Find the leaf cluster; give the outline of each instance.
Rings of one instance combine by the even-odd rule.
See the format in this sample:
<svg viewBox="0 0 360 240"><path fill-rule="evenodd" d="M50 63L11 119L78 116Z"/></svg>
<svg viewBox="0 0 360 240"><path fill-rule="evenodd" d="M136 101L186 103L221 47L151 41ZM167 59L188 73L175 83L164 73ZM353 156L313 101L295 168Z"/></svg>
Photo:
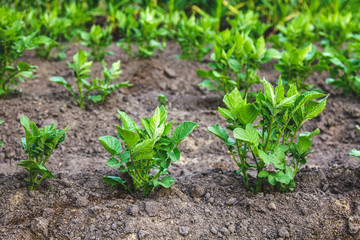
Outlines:
<svg viewBox="0 0 360 240"><path fill-rule="evenodd" d="M8 9L4 7L0 7L0 96L5 95L10 91L14 91L10 87L11 83L16 86L19 80L24 83L24 78L31 78L37 67L21 61L14 65L15 60L22 56L23 51L33 49L34 45L33 40L35 34L26 36L22 19L23 15L22 14L11 9Z"/></svg>
<svg viewBox="0 0 360 240"><path fill-rule="evenodd" d="M318 134L319 130L317 129L311 133L305 133L298 135L299 130L305 122L314 118L320 114L325 108L327 96L317 92L312 91L299 93L295 85L291 85L287 93L280 78L275 91L269 82L263 80L264 88L264 92L258 92L255 103L248 103L247 100L242 98L240 93L236 88L230 93L225 95L223 99L226 108L219 107L219 112L226 120L227 124L226 128L232 132L235 139L231 138L225 129L221 128L218 123L208 128L210 132L217 136L224 142L243 175L245 187L249 189L247 170L255 168L257 172L256 188L252 190L256 193L261 191L263 183L267 182L275 186L282 191L292 190L295 185L294 180L295 175L306 162L306 156L313 151L310 150L312 137ZM270 165L272 165L273 171L268 170ZM252 161L249 160L249 155L252 155ZM319 98L323 99L316 101L314 100Z"/></svg>
<svg viewBox="0 0 360 240"><path fill-rule="evenodd" d="M125 173L131 177L132 183L129 183L120 177L112 176L103 177L103 181L113 186L120 184L128 191L136 191L141 189L146 196L158 186L162 186L166 188L170 187L174 181L173 177L166 176L171 162L176 162L180 160L180 151L178 147L181 141L183 141L198 125L192 122L184 122L175 129L171 137L169 136L172 128L172 121L166 123L167 114L165 107L157 107L154 114L150 119L144 117L141 121L142 128L135 123L126 113L119 111L119 114L122 121L122 126L116 126L118 138L111 136L105 136L98 138L103 146L112 156L107 162L108 167L118 167L120 172Z"/></svg>
<svg viewBox="0 0 360 240"><path fill-rule="evenodd" d="M121 74L120 65L120 60L112 64L112 68L108 69L106 64L107 63L103 62L103 75L104 79L94 78L90 84L87 79L92 76L89 75L91 71L90 68L92 65L92 61L88 61L85 52L81 50L73 56L73 64L68 62L68 66L74 71L74 76L76 80L77 88L77 93L74 86L67 82L64 78L59 76L51 77L50 80L65 87L72 95L75 101L80 105L81 109L85 109L85 97L94 102L100 102L104 103L106 96L113 92L113 91L122 87L133 86L127 82L123 82L115 84L110 84ZM100 93L96 95L88 95L94 91Z"/></svg>
<svg viewBox="0 0 360 240"><path fill-rule="evenodd" d="M226 30L215 36L214 52L211 57L212 61L209 65L213 70L207 71L200 69L196 72L198 76L207 79L198 85L206 88L210 91L217 91L223 94L227 94L236 87L243 92L243 96L247 96L250 86L261 81L255 72L261 68L261 64L265 63L274 58L280 58L280 53L276 50L271 48L267 49L265 45L265 39L261 37L257 39L253 39L244 33L237 32L235 35L230 30Z"/></svg>
<svg viewBox="0 0 360 240"><path fill-rule="evenodd" d="M316 47L312 44L299 48L293 45L288 42L284 42L285 50L281 53L281 57L275 65L275 69L280 72L286 88L288 85L293 83L296 84L298 90L307 90L312 87L306 83L307 78L311 75L313 71L312 66L317 56Z"/></svg>
<svg viewBox="0 0 360 240"><path fill-rule="evenodd" d="M69 31L71 27L71 21L66 18L60 17L57 8L53 8L46 12L36 17L36 11L32 10L28 11L25 17L26 23L29 27L29 33L35 29L41 36L35 39L36 47L36 51L37 55L46 59L47 60L53 56L57 59L60 60L66 57L63 45L59 42L69 38ZM57 49L57 52L55 56L51 53L53 49Z"/></svg>
<svg viewBox="0 0 360 240"><path fill-rule="evenodd" d="M278 49L283 47L284 42L288 42L293 46L299 48L314 42L315 38L314 30L314 26L312 23L312 19L311 15L307 14L301 14L296 17L287 23L285 24L280 24L275 27L281 32L273 36L269 39L274 43L274 47Z"/></svg>
<svg viewBox="0 0 360 240"><path fill-rule="evenodd" d="M113 54L104 49L112 43L111 28L112 27L108 27L105 29L98 25L92 25L92 26L89 32L84 32L86 31L81 32L81 36L82 42L80 43L87 47L91 48L91 54L92 58L96 61L101 61L105 58L105 54Z"/></svg>
<svg viewBox="0 0 360 240"><path fill-rule="evenodd" d="M188 18L184 13L181 20L178 25L176 33L176 38L182 50L181 58L184 59L196 60L201 62L204 57L211 51L212 47L210 43L212 42L214 31L213 29L215 20L209 16L198 19L193 15Z"/></svg>
<svg viewBox="0 0 360 240"><path fill-rule="evenodd" d="M318 64L314 68L321 71L329 71L331 78L326 79L326 82L335 86L335 90L340 88L343 89L343 94L355 93L360 97L360 77L359 73L360 63L360 59L356 58L349 58L337 52L324 52L320 54L320 60Z"/></svg>
<svg viewBox="0 0 360 240"><path fill-rule="evenodd" d="M163 27L164 20L164 16L161 12L154 9L147 8L140 10L138 15L138 19L134 18L133 14L137 12L134 10L130 13L123 13L119 12L116 16L118 20L118 25L119 29L123 32L125 37L119 40L118 45L121 47L131 56L135 55L141 58L148 58L154 55L156 49L163 50L166 43L165 38L168 33L167 29ZM138 53L134 54L131 47L131 41L134 40L136 44ZM162 43L160 42L161 38L165 41Z"/></svg>
<svg viewBox="0 0 360 240"><path fill-rule="evenodd" d="M28 156L28 160L23 160L16 164L23 167L29 172L29 178L25 178L26 181L29 182L29 190L35 190L40 184L43 179L48 178L54 178L53 174L45 167L45 165L53 151L53 150L58 148L61 143L65 141L66 132L69 128L68 126L64 129L55 129L53 122L51 125L45 126L41 129L38 128L35 123L30 121L27 117L23 115L20 120L25 132L25 138L21 138L21 144L23 149ZM42 176L39 180L39 173Z"/></svg>

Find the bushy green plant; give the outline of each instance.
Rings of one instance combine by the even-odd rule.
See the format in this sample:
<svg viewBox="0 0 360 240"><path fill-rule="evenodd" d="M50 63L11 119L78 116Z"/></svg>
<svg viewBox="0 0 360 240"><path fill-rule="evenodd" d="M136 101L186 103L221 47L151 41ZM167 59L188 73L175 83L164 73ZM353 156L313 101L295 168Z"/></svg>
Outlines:
<svg viewBox="0 0 360 240"><path fill-rule="evenodd" d="M165 16L160 12L155 9L145 8L147 9L140 10L138 20L134 19L134 17L131 13L127 14L117 14L118 22L118 27L125 33L124 38L120 40L119 45L131 56L135 55L141 58L148 58L154 55L156 49L164 49L165 42L161 43L160 42L161 39L165 40L165 38L168 32L162 25L165 21ZM133 54L131 47L131 40L134 40L137 47L137 53Z"/></svg>
<svg viewBox="0 0 360 240"><path fill-rule="evenodd" d="M228 18L227 20L230 25L231 25L231 29L240 32L244 32L244 33L252 38L259 38L263 36L264 36L265 31L270 27L270 24L266 24L260 21L259 18L259 14L253 11L249 10L250 11L244 12L240 11L235 17L236 18Z"/></svg>
<svg viewBox="0 0 360 240"><path fill-rule="evenodd" d="M6 95L9 91L13 91L15 90L10 88L10 84L17 85L19 80L24 83L24 78L31 78L37 67L21 61L14 66L14 62L20 57L25 50L29 50L34 48L33 39L35 34L26 36L25 33L22 20L22 14L10 9L1 6L0 11L0 96Z"/></svg>
<svg viewBox="0 0 360 240"><path fill-rule="evenodd" d="M81 32L82 44L87 47L91 48L91 57L96 61L100 61L104 59L106 53L107 54L113 54L104 49L112 43L111 28L111 27L104 29L101 26L97 25L93 25L90 30L90 32L84 32L86 31Z"/></svg>
<svg viewBox="0 0 360 240"><path fill-rule="evenodd" d="M36 52L38 56L48 59L53 56L60 60L66 57L65 50L64 46L60 42L66 39L67 36L72 24L70 20L59 16L57 8L53 8L46 12L37 17L35 10L31 10L27 13L26 17L27 25L29 25L29 32L34 31L38 31L38 33L43 35L35 39L36 47ZM56 55L52 55L52 50L56 48L57 52Z"/></svg>
<svg viewBox="0 0 360 240"><path fill-rule="evenodd" d="M281 57L278 62L275 66L276 70L280 72L285 85L287 89L289 84L294 83L296 84L298 90L308 89L313 87L306 83L307 78L311 75L313 71L312 66L316 57L316 48L314 45L310 44L302 48L299 48L285 41L284 44L285 50L281 53Z"/></svg>
<svg viewBox="0 0 360 240"><path fill-rule="evenodd" d="M343 44L347 41L348 37L352 32L353 27L353 23L351 22L352 18L352 14L350 13L343 14L339 12L335 12L331 14L320 14L316 22L316 26L318 34L323 38L321 42L323 46L335 48L337 51L341 50Z"/></svg>
<svg viewBox="0 0 360 240"><path fill-rule="evenodd" d="M166 122L167 115L164 107L159 107L155 110L155 114L149 119L145 117L141 122L143 129L137 125L126 113L119 111L119 114L122 121L122 126L116 126L118 138L111 136L105 136L98 138L103 146L112 156L107 162L108 167L118 167L120 172L125 173L131 178L132 183L129 183L120 177L112 176L103 177L104 181L112 186L121 185L128 191L136 191L141 189L146 196L158 186L169 188L175 180L171 177L167 176L170 163L180 161L180 151L178 148L180 142L184 140L198 125L192 122L184 122L175 129L171 137L169 136L172 126L172 121L167 123Z"/></svg>
<svg viewBox="0 0 360 240"><path fill-rule="evenodd" d="M209 65L213 70L207 71L200 69L197 71L197 75L206 79L199 85L208 88L209 92L214 90L226 95L236 87L243 92L243 96L247 96L251 85L260 82L260 80L256 72L260 68L262 64L267 62L271 59L280 57L280 53L276 50L271 48L267 49L265 45L265 41L263 37L254 40L245 34L243 33L238 33L234 36L229 30L225 30L215 37L216 41L214 48L214 53L211 57L212 61Z"/></svg>
<svg viewBox="0 0 360 240"><path fill-rule="evenodd" d="M248 190L250 187L247 173L249 169L256 169L257 173L256 183L256 187L252 189L256 194L262 189L263 183L267 182L275 186L281 191L285 191L292 190L295 185L294 178L297 173L306 162L306 156L312 152L310 148L312 144L310 139L319 133L319 128L311 133L303 133L299 135L299 131L302 125L320 114L325 108L327 96L320 93L311 91L302 93L297 92L296 85L292 84L287 93L280 78L275 91L270 83L263 79L264 88L264 92L259 92L254 103L248 103L241 95L236 87L231 93L225 95L223 99L226 108L219 107L219 112L226 120L227 124L226 128L232 132L235 139L231 138L225 129L221 128L218 123L208 128L210 132L220 138L226 145L243 176L244 185ZM274 170L269 170L271 164ZM322 98L321 100L313 101L318 98ZM249 160L252 155L252 161Z"/></svg>
<svg viewBox="0 0 360 240"><path fill-rule="evenodd" d="M360 158L360 151L355 149L352 149L349 154L353 156L358 157ZM357 130L360 131L360 126L356 125Z"/></svg>
<svg viewBox="0 0 360 240"><path fill-rule="evenodd" d="M51 77L50 80L63 86L71 93L75 101L80 105L81 109L85 109L85 99L86 97L94 102L104 102L106 96L115 90L122 87L133 86L127 82L123 82L115 84L111 84L115 78L116 78L121 74L120 67L120 60L112 64L112 68L108 69L105 62L102 63L104 68L103 73L104 79L102 80L97 78L93 79L91 83L86 80L92 76L89 75L91 71L90 68L92 64L92 61L88 61L85 52L81 50L73 56L73 60L74 64L68 63L69 67L74 70L74 77L76 78L77 90L79 92L76 92L74 86L68 83L64 78L59 76ZM90 96L89 93L94 92L92 91L97 91L101 94Z"/></svg>
<svg viewBox="0 0 360 240"><path fill-rule="evenodd" d="M355 93L360 97L360 76L359 72L360 64L360 59L354 58L348 58L340 53L334 52L324 52L320 54L320 60L318 64L314 68L317 70L330 72L331 78L326 79L326 82L335 86L335 90L340 88L343 89L343 94Z"/></svg>
<svg viewBox="0 0 360 240"><path fill-rule="evenodd" d="M25 138L21 138L21 144L23 149L28 156L28 160L23 160L16 164L23 167L29 172L29 178L25 178L26 181L29 182L29 191L34 190L39 186L43 179L48 178L54 178L54 176L45 166L54 149L57 149L61 143L65 141L66 132L69 128L68 126L64 129L55 129L54 123L48 126L45 126L41 129L38 128L35 123L30 121L27 117L23 115L20 120L21 124L25 131ZM40 173L41 177L38 177Z"/></svg>
<svg viewBox="0 0 360 240"><path fill-rule="evenodd" d="M210 16L200 18L198 21L193 14L189 19L184 13L182 19L177 28L177 36L176 38L183 52L180 58L193 60L195 59L200 62L212 49L211 41L215 32L213 31L214 21Z"/></svg>
<svg viewBox="0 0 360 240"><path fill-rule="evenodd" d="M276 26L280 33L276 35L272 36L271 41L275 43L274 47L279 48L283 47L284 42L288 42L295 47L301 47L305 45L313 42L315 37L314 31L314 27L312 21L311 15L307 14L301 14L296 17L285 25L281 24Z"/></svg>

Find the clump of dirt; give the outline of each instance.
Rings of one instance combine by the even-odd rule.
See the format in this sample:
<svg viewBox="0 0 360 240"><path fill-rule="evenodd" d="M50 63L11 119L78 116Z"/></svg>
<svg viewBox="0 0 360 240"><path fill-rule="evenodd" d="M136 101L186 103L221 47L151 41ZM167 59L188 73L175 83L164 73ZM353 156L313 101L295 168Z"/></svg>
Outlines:
<svg viewBox="0 0 360 240"><path fill-rule="evenodd" d="M295 191L289 193L267 192L254 196L249 192L244 190L241 177L233 171L225 171L219 168L200 172L178 178L176 183L169 189L159 189L145 198L138 194L129 194L118 188L112 188L101 181L102 176L116 173L102 170L85 173L76 173L62 172L57 174L55 179L48 180L35 192L28 192L23 179L26 174L18 173L11 176L0 175L0 200L1 204L0 223L0 239L180 239L212 239L216 238L241 239L360 239L360 168L334 167L329 169L304 169L296 178L297 186Z"/></svg>
<svg viewBox="0 0 360 240"><path fill-rule="evenodd" d="M304 125L303 132L320 128L321 132L314 140L313 147L316 151L309 155L307 168L302 169L296 179L296 190L290 193L277 193L270 189L255 196L244 190L241 177L235 173L237 166L226 153L226 148L219 139L208 132L207 127L217 123L223 125L224 121L216 109L223 102L219 94L197 87L202 80L195 75L198 68L208 69L208 61L200 63L177 59L173 55L181 53L177 43L169 43L166 51L157 53L153 59L143 60L130 58L119 48L114 45L108 49L116 54L105 59L109 64L121 59L123 72L118 81L129 81L134 87L120 89L108 96L104 105L90 103L84 112L76 105L71 96L65 89L49 81L50 76L58 75L73 83L73 74L66 64L81 46L72 43L67 51L68 57L62 62L45 61L36 57L34 52L27 52L22 60L39 66L35 79L19 85L22 93L11 95L0 101L0 119L6 122L0 126L0 138L4 143L0 153L0 239L180 239L212 239L216 238L245 239L358 239L360 226L359 169L358 159L347 154L353 148L360 148L360 137L355 128L360 116L360 102L357 96L344 96L324 83L327 73L315 73L308 81L330 94L326 108L322 114ZM170 189L157 190L146 198L140 195L131 195L118 188L112 188L101 181L101 176L118 174L117 170L110 170L105 163L109 156L98 141L98 137L106 135L116 136L115 125L120 124L117 114L118 110L125 111L139 123L140 118L151 115L158 104L157 97L160 93L168 96L168 119L175 122L193 121L201 125L179 146L182 152L181 161L172 165L168 172L177 179L175 185ZM66 141L56 150L47 163L47 167L55 174L57 178L45 181L38 191L29 193L24 178L26 174L23 169L14 164L27 157L21 149L20 140L24 135L19 119L23 113L40 127L55 122L57 129L70 125ZM274 61L270 61L258 74L275 84L279 75L273 68ZM101 77L102 63L94 63L92 71L93 77ZM253 90L261 89L261 85L256 85Z"/></svg>

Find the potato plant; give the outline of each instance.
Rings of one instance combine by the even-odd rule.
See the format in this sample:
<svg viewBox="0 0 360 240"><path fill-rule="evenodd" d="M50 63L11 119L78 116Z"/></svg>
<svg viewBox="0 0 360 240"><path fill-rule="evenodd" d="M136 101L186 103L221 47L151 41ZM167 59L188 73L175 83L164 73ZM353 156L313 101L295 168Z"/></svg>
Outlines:
<svg viewBox="0 0 360 240"><path fill-rule="evenodd" d="M3 96L14 90L9 87L12 85L17 85L19 80L24 83L24 78L31 78L37 67L21 61L17 62L15 66L14 63L22 54L25 50L29 50L35 47L33 43L34 34L26 36L23 25L22 15L13 10L2 7L0 9L0 96Z"/></svg>
<svg viewBox="0 0 360 240"><path fill-rule="evenodd" d="M171 177L167 176L170 163L180 161L180 154L179 145L198 125L192 122L185 122L179 125L174 131L171 138L169 135L172 127L172 121L166 123L167 114L165 107L157 107L154 114L150 119L144 117L141 121L142 128L137 125L126 113L119 111L119 114L122 121L122 126L116 126L118 138L111 136L105 136L98 138L102 145L112 156L107 162L108 167L119 168L120 172L125 173L132 179L132 184L117 176L107 176L103 177L104 182L112 186L121 185L127 190L131 192L141 190L146 195L159 186L169 188L175 180Z"/></svg>
<svg viewBox="0 0 360 240"><path fill-rule="evenodd" d="M112 43L111 28L112 27L108 27L105 29L98 25L92 25L90 32L84 32L86 31L81 32L81 40L82 38L81 44L91 49L91 56L94 61L101 61L105 58L105 54L113 54L110 52L104 49Z"/></svg>
<svg viewBox="0 0 360 240"><path fill-rule="evenodd" d="M206 17L202 17L200 20L196 20L194 15L188 18L184 13L183 17L179 24L177 28L177 35L176 39L181 47L183 54L182 52L181 58L184 59L196 60L201 62L204 57L210 52L212 48L211 44L210 44L214 34L213 28L214 24L214 20L210 16Z"/></svg>
<svg viewBox="0 0 360 240"><path fill-rule="evenodd" d="M156 49L163 50L167 42L160 43L161 39L165 40L165 38L168 32L161 24L165 22L164 19L164 15L160 12L153 9L147 8L139 11L139 16L137 21L131 13L127 14L121 14L116 16L119 20L118 26L122 29L125 34L118 44L131 56L137 56L141 58L148 58L154 55ZM137 47L137 52L138 53L134 54L131 48L131 40L134 40Z"/></svg>
<svg viewBox="0 0 360 240"><path fill-rule="evenodd" d="M227 18L227 22L231 25L231 29L240 32L244 32L244 33L252 38L259 38L263 36L264 36L265 31L270 27L270 24L268 24L264 23L259 20L259 14L251 10L250 10L245 13L241 11L237 14L235 18Z"/></svg>
<svg viewBox="0 0 360 240"><path fill-rule="evenodd" d="M351 34L353 26L352 19L352 14L350 13L343 14L339 12L337 12L330 14L323 14L319 15L316 24L318 34L323 38L321 42L323 46L335 48L337 51L341 51L342 46L348 39L349 34Z"/></svg>
<svg viewBox="0 0 360 240"><path fill-rule="evenodd" d="M275 66L275 69L280 72L286 88L292 83L296 84L297 90L307 90L313 87L306 83L307 78L313 73L312 65L317 56L316 52L316 48L314 45L310 44L301 48L296 47L288 42L283 42L285 49L281 54L281 57L278 62Z"/></svg>
<svg viewBox="0 0 360 240"><path fill-rule="evenodd" d="M71 27L71 22L69 19L63 18L59 16L58 9L54 8L48 12L41 14L38 18L36 15L36 11L33 10L28 12L26 18L27 23L30 27L29 32L33 31L35 28L42 36L35 39L36 47L36 51L37 55L44 58L48 60L52 57L54 57L59 60L60 60L66 57L65 51L65 47L60 42L66 38ZM56 49L57 53L55 54L53 53L53 49Z"/></svg>
<svg viewBox="0 0 360 240"><path fill-rule="evenodd" d="M334 52L324 52L320 54L320 60L318 64L314 68L321 71L325 71L330 72L331 78L326 79L326 82L330 84L335 86L335 90L341 88L344 94L354 93L360 96L360 76L359 72L360 64L360 59L354 58L348 58L340 53Z"/></svg>
<svg viewBox="0 0 360 240"><path fill-rule="evenodd" d="M360 158L360 150L352 149L349 154L356 157ZM357 130L360 131L360 126L356 125Z"/></svg>
<svg viewBox="0 0 360 240"><path fill-rule="evenodd" d="M23 149L28 156L28 160L21 160L17 165L24 167L29 174L29 178L25 178L25 181L29 182L29 191L36 190L42 181L46 178L55 178L51 171L46 168L45 165L52 153L54 149L57 149L61 143L65 141L66 132L69 128L68 126L64 129L55 129L54 123L50 124L52 125L45 126L41 129L38 128L35 123L30 121L27 117L23 115L20 120L25 132L25 138L21 138L21 144ZM41 176L40 178L39 173Z"/></svg>
<svg viewBox="0 0 360 240"><path fill-rule="evenodd" d="M275 35L271 37L271 41L275 43L273 47L278 48L282 48L284 43L285 42L289 42L292 46L297 47L301 47L307 45L315 41L314 27L312 23L312 19L311 15L307 14L301 14L296 17L287 24L280 24L276 26L280 33Z"/></svg>
<svg viewBox="0 0 360 240"><path fill-rule="evenodd" d="M225 119L227 123L226 129L230 130L235 139L231 138L225 129L221 128L219 124L216 124L212 127L208 127L209 131L222 140L225 144L230 152L242 175L245 187L256 193L261 191L265 182L270 184L276 186L279 191L286 191L293 190L295 185L294 178L300 169L306 162L306 156L311 153L312 138L319 133L319 128L310 133L305 133L299 134L299 130L303 124L319 115L325 108L327 96L318 92L310 91L302 93L298 92L296 85L292 84L287 93L280 78L275 91L269 82L263 79L264 92L259 92L254 103L249 103L241 95L237 87L230 93L225 95L223 99L226 108L219 107L219 112ZM250 187L247 173L249 169L256 169L257 173L256 184L255 188ZM274 170L269 170L270 164ZM323 99L315 101L318 97ZM252 161L249 160L251 155Z"/></svg>
<svg viewBox="0 0 360 240"><path fill-rule="evenodd" d="M228 30L226 30L215 36L216 42L214 46L214 53L211 57L212 61L209 65L213 70L207 71L200 69L196 72L198 76L207 79L198 85L206 88L210 91L217 91L222 94L226 94L232 91L236 87L242 92L243 96L247 97L251 85L261 82L256 71L261 68L261 64L268 62L271 59L280 57L280 53L276 50L271 48L267 49L265 45L265 39L261 37L257 39L253 39L243 33L237 33L234 35Z"/></svg>
<svg viewBox="0 0 360 240"><path fill-rule="evenodd" d="M100 102L104 103L105 97L111 93L115 90L122 87L133 86L127 82L123 82L115 84L110 84L121 74L120 65L120 60L112 64L112 68L108 69L105 62L102 63L104 68L103 73L104 79L102 80L97 78L93 79L90 84L87 79L92 76L89 75L91 71L90 68L92 64L92 61L88 61L85 52L81 50L73 56L73 60L74 64L68 63L69 67L74 70L74 76L76 79L77 89L77 93L75 88L62 77L58 76L51 77L50 80L65 87L72 95L75 101L80 105L81 109L85 109L86 103L85 101L86 97L90 100L94 102ZM90 93L95 91L99 92L101 94L93 95L89 95Z"/></svg>

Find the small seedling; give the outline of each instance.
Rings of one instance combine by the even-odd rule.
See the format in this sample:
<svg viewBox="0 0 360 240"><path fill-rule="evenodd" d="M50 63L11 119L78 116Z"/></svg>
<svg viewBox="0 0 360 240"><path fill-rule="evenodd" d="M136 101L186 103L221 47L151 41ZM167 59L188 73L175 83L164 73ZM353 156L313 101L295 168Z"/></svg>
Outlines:
<svg viewBox="0 0 360 240"><path fill-rule="evenodd" d="M85 97L94 102L104 102L106 96L113 92L113 91L122 87L133 86L127 82L124 82L115 84L111 84L115 78L116 78L121 74L120 65L120 61L114 62L109 70L106 66L105 62L102 63L104 68L103 72L104 80L96 78L92 80L92 84L85 80L91 77L89 74L91 72L90 68L92 64L92 61L88 61L84 52L81 50L75 54L73 58L74 64L68 63L69 67L74 70L74 76L76 79L76 81L78 92L75 92L75 88L64 79L65 78L59 76L51 77L50 80L63 86L71 93L75 101L80 105L81 109L85 109ZM94 91L98 91L101 95L93 95L91 96L88 94Z"/></svg>
<svg viewBox="0 0 360 240"><path fill-rule="evenodd" d="M349 154L353 156L358 157L360 158L360 151L355 149L352 149ZM357 130L360 131L360 126L356 125Z"/></svg>
<svg viewBox="0 0 360 240"><path fill-rule="evenodd" d="M167 116L165 107L156 108L154 116L149 119L145 117L141 122L143 129L137 125L126 113L119 111L119 114L122 121L122 126L116 126L118 138L111 136L105 136L98 138L103 146L112 156L107 162L108 167L118 167L120 172L125 173L132 179L132 184L127 182L120 177L112 176L107 176L103 177L104 182L112 186L121 185L127 190L131 192L136 191L141 189L145 195L149 194L155 188L160 185L166 188L170 187L174 181L173 177L166 176L171 162L176 162L180 160L180 151L178 147L181 141L183 141L198 125L192 122L184 122L175 129L171 137L169 136L172 126L172 122L165 123Z"/></svg>
<svg viewBox="0 0 360 240"><path fill-rule="evenodd" d="M168 102L168 99L166 95L164 94L159 94L157 98L160 105L161 106L167 107L166 106Z"/></svg>
<svg viewBox="0 0 360 240"><path fill-rule="evenodd" d="M25 116L21 116L20 122L23 127L25 131L25 138L21 138L21 144L23 149L28 156L28 160L23 160L16 164L25 168L29 173L29 178L25 178L25 181L29 182L29 191L34 190L39 186L43 179L48 178L54 178L54 176L45 166L54 149L57 149L61 143L65 141L66 132L69 128L68 126L64 129L55 129L54 123L48 126L44 126L41 130L36 126L34 122L30 122L30 120ZM40 178L39 173L41 176Z"/></svg>

